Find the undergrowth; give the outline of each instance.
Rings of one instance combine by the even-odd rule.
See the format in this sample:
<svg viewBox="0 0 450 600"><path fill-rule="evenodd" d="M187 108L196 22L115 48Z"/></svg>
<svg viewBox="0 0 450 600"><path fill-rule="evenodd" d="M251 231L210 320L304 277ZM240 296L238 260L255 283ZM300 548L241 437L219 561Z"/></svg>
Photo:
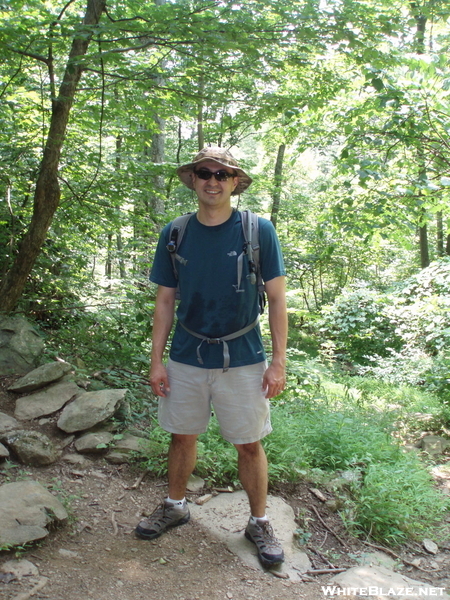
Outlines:
<svg viewBox="0 0 450 600"><path fill-rule="evenodd" d="M409 382L405 377L390 377L385 380L379 377L346 375L324 356L315 358L309 339L298 338L296 346L290 347L286 390L272 402L273 432L262 441L269 461L269 478L271 483L306 480L319 477L322 482L330 481L346 470L357 474L345 495L342 513L343 520L352 531L392 545L412 536L422 535L438 521L446 507L446 502L433 485L426 462L410 451L406 451L404 442L416 439L424 429L436 432L445 431L450 418L449 404L443 403L435 394ZM105 308L101 314L83 316L78 323L78 330L59 337L50 352L75 363L80 373L89 376L94 364L97 370L97 384L106 387L125 387L129 390L132 407L130 420L141 423L145 418L150 424L142 464L158 477L166 476L170 436L158 427L155 419L156 401L149 391L146 373L148 366L148 329L152 307L143 303L127 314L116 314ZM238 483L237 453L234 447L222 439L217 421L213 418L207 433L199 437L196 473L213 486Z"/></svg>
<svg viewBox="0 0 450 600"><path fill-rule="evenodd" d="M262 441L268 458L270 483L286 481L294 482L319 476L322 482L330 481L341 473L351 471L357 475L346 492L342 517L349 529L357 535L367 535L378 541L393 545L423 534L435 525L447 507L447 502L434 486L426 464L413 451L406 451L398 434L398 422L405 428L406 412L411 414L410 427L419 426L419 415L425 410L432 414L436 422L446 418L446 411L430 393L417 391L411 396L411 390L361 378L347 379L327 380L322 367L318 364L307 374L308 366L296 364L288 389L274 402L271 413L273 432ZM213 486L238 483L237 451L221 437L217 420L213 418L207 433L199 437L197 466L195 472ZM150 432L146 466L159 476L165 474L165 458L170 438L155 423ZM302 394L295 393L300 385Z"/></svg>

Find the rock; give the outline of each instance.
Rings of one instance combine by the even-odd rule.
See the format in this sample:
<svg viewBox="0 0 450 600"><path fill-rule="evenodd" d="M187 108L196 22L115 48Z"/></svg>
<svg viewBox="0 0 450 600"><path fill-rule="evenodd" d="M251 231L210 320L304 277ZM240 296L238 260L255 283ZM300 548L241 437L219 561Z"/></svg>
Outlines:
<svg viewBox="0 0 450 600"><path fill-rule="evenodd" d="M121 404L124 402L127 391L126 389L117 389L113 390L107 389L94 392L87 392L76 398L75 400L65 407L58 421L58 427L69 434L78 431L85 431L106 420L115 414Z"/></svg>
<svg viewBox="0 0 450 600"><path fill-rule="evenodd" d="M59 500L55 497L38 482L30 480L4 484L0 488L0 546L17 546L46 537L49 532L47 527L53 523L60 523L66 521L68 517L66 510Z"/></svg>
<svg viewBox="0 0 450 600"><path fill-rule="evenodd" d="M433 541L429 539L424 539L422 543L424 549L430 554L436 555L438 553L439 549L436 543Z"/></svg>
<svg viewBox="0 0 450 600"><path fill-rule="evenodd" d="M21 393L30 392L43 387L62 378L65 374L69 372L71 368L70 364L63 362L56 361L54 362L45 364L33 370L18 380L7 389L10 391Z"/></svg>
<svg viewBox="0 0 450 600"><path fill-rule="evenodd" d="M9 458L9 452L7 448L2 444L0 442L0 462L8 458Z"/></svg>
<svg viewBox="0 0 450 600"><path fill-rule="evenodd" d="M58 460L60 453L49 438L45 435L36 431L17 430L12 432L7 433L2 436L1 441L8 446L10 450L14 453L23 464L34 466L43 466L51 464Z"/></svg>
<svg viewBox="0 0 450 600"><path fill-rule="evenodd" d="M243 491L219 494L201 506L194 503L189 505L192 517L201 525L210 531L214 537L225 543L230 551L240 557L243 562L250 567L257 570L264 570L256 555L255 546L245 538L244 532L249 516L249 507L247 494ZM293 510L283 499L269 495L267 499L267 513L275 534L282 544L285 552L285 562L281 565L270 570L271 573L283 578L287 578L297 582L301 580L301 574L311 569L311 564L307 555L298 546L294 538L293 533L297 527Z"/></svg>
<svg viewBox="0 0 450 600"><path fill-rule="evenodd" d="M7 431L11 431L18 428L19 426L19 422L14 418L10 416L5 413L0 412L0 435L7 432Z"/></svg>
<svg viewBox="0 0 450 600"><path fill-rule="evenodd" d="M87 467L91 465L91 461L89 460L85 457L79 454L71 454L67 453L69 454L64 454L61 458L61 460L70 464L80 467Z"/></svg>
<svg viewBox="0 0 450 600"><path fill-rule="evenodd" d="M72 433L71 435L68 435L65 439L61 440L60 445L61 448L63 449L68 447L74 441L75 437Z"/></svg>
<svg viewBox="0 0 450 600"><path fill-rule="evenodd" d="M69 558L71 559L80 557L78 556L80 555L76 552L70 550L64 549L59 549L58 554L64 558Z"/></svg>
<svg viewBox="0 0 450 600"><path fill-rule="evenodd" d="M100 453L105 451L105 446L107 447L112 441L114 438L113 434L106 432L97 432L95 433L88 433L82 436L75 441L75 447L78 452L83 453ZM102 448L98 448L99 445L102 445Z"/></svg>
<svg viewBox="0 0 450 600"><path fill-rule="evenodd" d="M331 512L335 513L342 509L344 504L343 500L339 498L331 498L333 499L326 500L325 505L327 509Z"/></svg>
<svg viewBox="0 0 450 600"><path fill-rule="evenodd" d="M449 600L449 596L444 592L444 588L432 587L428 584L410 578L382 566L374 566L363 566L353 567L342 573L333 577L332 582L340 587L344 592L339 592L344 596L350 595L354 597L359 595L368 596L374 600L382 600L387 597L394 597L398 600L414 599L419 597L432 596L441 598L443 600ZM326 586L332 590L334 586Z"/></svg>
<svg viewBox="0 0 450 600"><path fill-rule="evenodd" d="M395 569L396 564L396 560L382 551L373 551L375 552L362 553L358 560L359 564L362 566L370 565L371 566L382 566L389 569Z"/></svg>
<svg viewBox="0 0 450 600"><path fill-rule="evenodd" d="M420 440L419 447L425 452L431 455L437 455L442 454L446 450L450 443L448 439L438 436L432 435L428 435Z"/></svg>
<svg viewBox="0 0 450 600"><path fill-rule="evenodd" d="M36 330L24 319L20 317L7 317L0 319L0 375L11 375L24 374L37 367L44 349L44 345L42 340Z"/></svg>
<svg viewBox="0 0 450 600"><path fill-rule="evenodd" d="M348 470L335 473L339 475L326 484L328 489L331 491L343 489L348 489L354 486L360 486L362 482L362 475L360 471L356 470Z"/></svg>
<svg viewBox="0 0 450 600"><path fill-rule="evenodd" d="M142 444L143 438L134 436L128 433L125 433L122 439L118 440L105 457L108 462L115 464L121 464L129 462L133 455L133 453L142 453Z"/></svg>
<svg viewBox="0 0 450 600"><path fill-rule="evenodd" d="M86 393L73 382L55 383L44 390L19 398L16 403L15 413L15 417L20 420L29 420L52 414L58 411L74 397L79 394Z"/></svg>
<svg viewBox="0 0 450 600"><path fill-rule="evenodd" d="M0 571L4 573L10 573L14 575L19 581L24 577L33 576L38 576L39 572L38 568L34 564L27 560L11 560L4 563L0 566Z"/></svg>
<svg viewBox="0 0 450 600"><path fill-rule="evenodd" d="M129 427L126 432L136 437L142 438L147 440L148 438L148 433L134 427Z"/></svg>
<svg viewBox="0 0 450 600"><path fill-rule="evenodd" d="M205 480L195 475L191 474L188 481L186 489L191 492L197 492L203 489L205 485Z"/></svg>
<svg viewBox="0 0 450 600"><path fill-rule="evenodd" d="M339 473L340 477L345 481L351 484L359 484L362 480L362 475L361 471L357 470L347 470Z"/></svg>

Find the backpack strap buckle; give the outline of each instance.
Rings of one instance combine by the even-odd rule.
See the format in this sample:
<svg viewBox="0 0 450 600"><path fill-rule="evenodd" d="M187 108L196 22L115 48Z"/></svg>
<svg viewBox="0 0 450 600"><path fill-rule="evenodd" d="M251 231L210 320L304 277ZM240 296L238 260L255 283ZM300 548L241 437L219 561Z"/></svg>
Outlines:
<svg viewBox="0 0 450 600"><path fill-rule="evenodd" d="M176 252L176 250L177 246L175 241L171 240L170 240L168 244L166 246L167 250L172 254L172 253Z"/></svg>

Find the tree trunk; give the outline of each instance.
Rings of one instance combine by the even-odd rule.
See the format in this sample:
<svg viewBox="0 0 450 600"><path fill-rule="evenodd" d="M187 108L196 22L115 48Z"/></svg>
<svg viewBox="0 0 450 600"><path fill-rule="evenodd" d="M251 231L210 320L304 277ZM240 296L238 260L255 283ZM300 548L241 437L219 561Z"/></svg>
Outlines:
<svg viewBox="0 0 450 600"><path fill-rule="evenodd" d="M204 134L203 123L204 116L203 113L203 106L204 84L204 76L202 72L199 84L199 100L198 104L197 125L198 150L202 150L205 146Z"/></svg>
<svg viewBox="0 0 450 600"><path fill-rule="evenodd" d="M14 263L2 281L0 287L1 311L9 313L16 307L45 239L49 228L60 201L60 189L58 179L58 167L70 112L78 84L83 71L81 57L85 55L93 34L93 25L97 25L105 6L106 0L87 0L87 6L83 24L89 26L84 30L79 31L73 40L62 82L59 91L58 97L52 101L52 109L49 132L41 163L35 190L33 213L29 228L22 241Z"/></svg>
<svg viewBox="0 0 450 600"><path fill-rule="evenodd" d="M123 254L123 243L120 225L117 232L116 241L118 258L119 262L120 276L121 279L125 279L126 273L125 264ZM115 163L117 172L120 172L121 166L122 140L122 136L118 135L116 138L116 158Z"/></svg>
<svg viewBox="0 0 450 600"><path fill-rule="evenodd" d="M116 242L119 259L119 266L120 278L125 280L126 276L126 271L125 262L123 256L123 241L122 236L120 230L119 230L117 234Z"/></svg>
<svg viewBox="0 0 450 600"><path fill-rule="evenodd" d="M416 22L415 43L415 48L418 54L425 54L425 37L427 18L425 15L420 14L422 7L415 2L410 2L410 7ZM430 263L428 241L428 234L425 210L422 211L421 220L422 223L419 227L419 240L421 267L424 268L428 267ZM425 155L423 147L421 146L418 151L419 173L419 180L425 181L426 177L426 166Z"/></svg>
<svg viewBox="0 0 450 600"><path fill-rule="evenodd" d="M163 164L165 157L165 135L164 131L165 127L165 120L159 116L155 114L154 119L159 131L153 134L152 138L151 155L151 160L154 165L159 165ZM164 214L165 210L165 180L162 174L152 175L152 191L150 199L150 204L152 211L156 214ZM157 82L162 84L162 80Z"/></svg>
<svg viewBox="0 0 450 600"><path fill-rule="evenodd" d="M282 182L282 176L284 156L286 146L285 144L281 144L278 149L277 159L276 162L274 176L274 188L272 196L273 200L271 215L271 221L276 229L278 216L280 205L281 192Z"/></svg>
<svg viewBox="0 0 450 600"><path fill-rule="evenodd" d="M443 219L443 215L442 211L438 211L436 216L437 236L437 255L440 257L444 256L444 238Z"/></svg>
<svg viewBox="0 0 450 600"><path fill-rule="evenodd" d="M425 224L419 227L419 240L420 248L421 268L427 268L430 264L429 252L428 243L428 236L427 225Z"/></svg>
<svg viewBox="0 0 450 600"><path fill-rule="evenodd" d="M113 279L112 278L112 249L113 235L110 233L108 236L107 252L107 256L105 264L105 277L109 280ZM109 283L108 289L111 289L111 283Z"/></svg>
<svg viewBox="0 0 450 600"><path fill-rule="evenodd" d="M165 120L159 115L155 113L154 118L158 131L152 135L151 160L155 165L162 165L165 159ZM159 174L152 177L152 184L153 192L150 199L150 203L152 210L155 214L165 214L165 180L164 175ZM159 88L165 84L163 75L158 74L156 81ZM154 5L161 6L166 4L166 0L154 0ZM166 61L162 61L161 68L166 69Z"/></svg>

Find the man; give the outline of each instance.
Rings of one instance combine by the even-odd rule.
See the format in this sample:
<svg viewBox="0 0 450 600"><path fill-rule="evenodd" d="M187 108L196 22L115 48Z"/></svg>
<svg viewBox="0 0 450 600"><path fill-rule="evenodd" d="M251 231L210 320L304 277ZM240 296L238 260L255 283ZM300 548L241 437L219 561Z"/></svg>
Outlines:
<svg viewBox="0 0 450 600"><path fill-rule="evenodd" d="M181 166L177 171L180 180L197 194L198 210L189 220L177 253L176 276L167 246L170 240L170 223L161 233L150 278L158 287L154 317L150 375L152 389L159 397L159 424L172 435L168 459L169 495L150 517L143 519L136 528L136 534L143 539L154 539L169 528L187 523L189 511L185 498L187 481L195 467L197 436L207 430L212 404L224 438L237 448L239 478L248 496L251 515L244 535L256 545L260 560L266 567L284 562L284 553L272 530L265 512L268 485L266 456L260 440L271 432L269 400L284 389L287 322L283 260L275 231L269 220L259 218L260 266L265 285L272 345L272 359L268 367L257 321L259 313L258 290L250 276L248 260L241 260L241 278L237 264L245 242L240 214L231 207L231 197L244 191L253 182L229 152L222 148L209 147L202 150L191 163ZM181 294L177 312L177 322L167 367L163 363L164 350L173 324L177 284ZM235 339L222 340L237 331Z"/></svg>

